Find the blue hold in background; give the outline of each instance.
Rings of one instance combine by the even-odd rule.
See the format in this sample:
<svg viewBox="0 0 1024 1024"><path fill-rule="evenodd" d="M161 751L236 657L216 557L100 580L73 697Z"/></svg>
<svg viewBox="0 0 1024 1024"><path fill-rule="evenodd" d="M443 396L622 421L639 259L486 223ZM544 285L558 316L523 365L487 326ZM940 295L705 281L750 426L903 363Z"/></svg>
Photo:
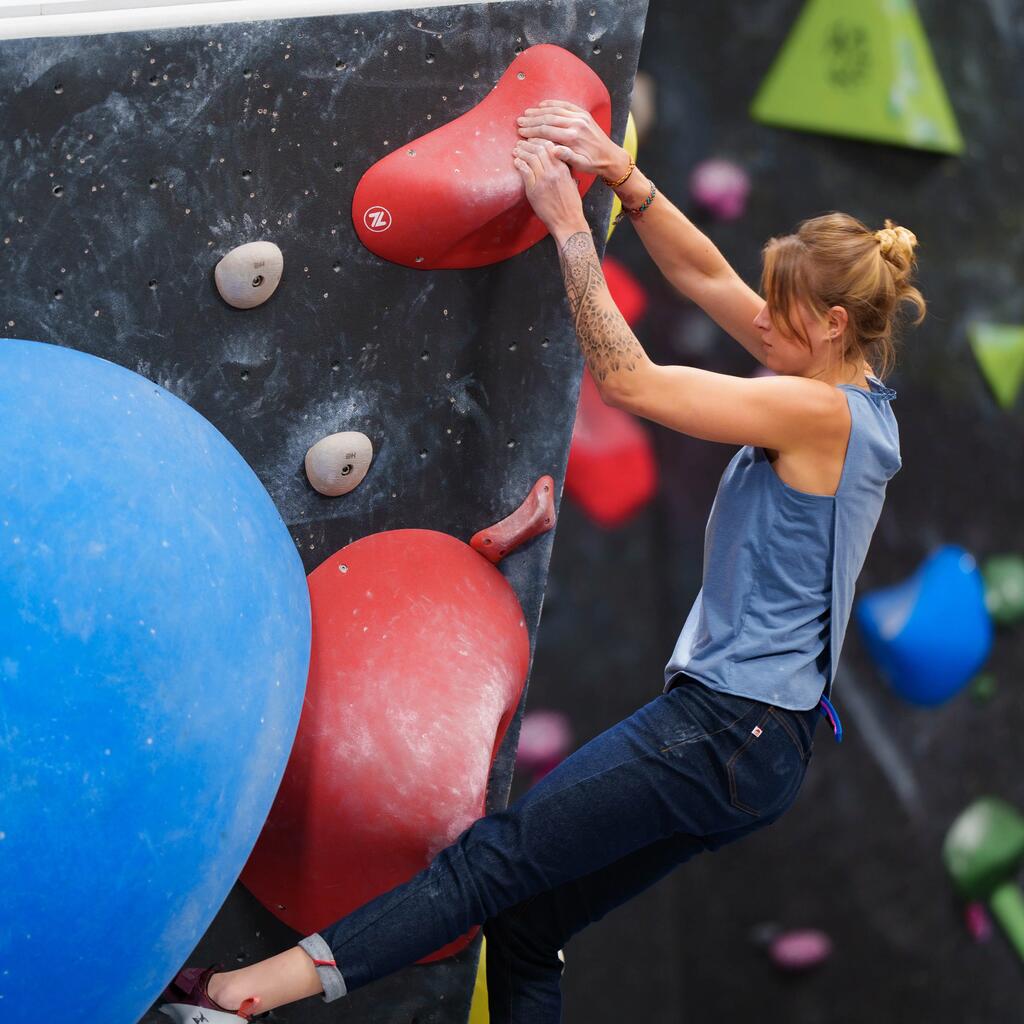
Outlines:
<svg viewBox="0 0 1024 1024"><path fill-rule="evenodd" d="M0 819L0 1020L35 1021L46 1006L61 1020L135 1024L199 941L242 870L272 804L295 736L306 684L311 631L308 589L301 559L270 497L239 453L206 419L164 389L110 362L60 346L0 339Z"/></svg>
<svg viewBox="0 0 1024 1024"><path fill-rule="evenodd" d="M961 547L949 544L935 551L907 581L867 594L857 603L855 611L862 637L874 662L897 694L912 703L929 706L939 705L961 690L984 664L992 645L993 625L985 603L984 581L973 556Z"/></svg>

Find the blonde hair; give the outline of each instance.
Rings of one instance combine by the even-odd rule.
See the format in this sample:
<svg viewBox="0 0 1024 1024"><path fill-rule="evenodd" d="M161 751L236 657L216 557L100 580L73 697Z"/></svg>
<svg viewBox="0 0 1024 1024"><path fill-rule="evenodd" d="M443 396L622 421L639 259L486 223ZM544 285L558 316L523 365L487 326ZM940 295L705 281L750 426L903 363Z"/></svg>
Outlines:
<svg viewBox="0 0 1024 1024"><path fill-rule="evenodd" d="M803 301L815 316L823 318L831 306L842 306L848 314L848 325L842 341L842 361L857 359L866 362L883 378L895 362L894 334L901 305L906 302L917 309L916 325L923 320L927 308L923 295L910 281L916 262L914 252L918 240L912 231L887 219L884 228L873 232L851 215L835 212L803 221L795 233L770 239L763 248L762 292L776 328L811 345L795 321L797 299Z"/></svg>

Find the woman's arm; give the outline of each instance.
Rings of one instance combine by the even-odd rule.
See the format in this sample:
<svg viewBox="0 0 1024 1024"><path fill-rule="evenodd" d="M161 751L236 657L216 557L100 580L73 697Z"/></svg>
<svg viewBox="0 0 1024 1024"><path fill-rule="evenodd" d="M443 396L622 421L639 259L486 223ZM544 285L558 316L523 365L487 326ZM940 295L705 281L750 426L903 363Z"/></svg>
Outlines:
<svg viewBox="0 0 1024 1024"><path fill-rule="evenodd" d="M633 219L636 231L663 274L682 294L699 305L759 361L763 361L763 349L753 321L764 303L739 277L717 249L662 193L658 193L640 218ZM555 146L555 155L587 174L599 173L609 180L618 180L629 168L629 153L611 140L587 110L565 100L543 100L538 107L528 107L517 121L519 134L527 141L543 140ZM635 167L627 180L615 189L625 206L634 210L650 195L650 181Z"/></svg>
<svg viewBox="0 0 1024 1024"><path fill-rule="evenodd" d="M837 421L837 403L846 401L841 391L820 381L786 376L747 379L681 366L660 366L651 361L610 297L576 185L565 163L554 155L551 143L526 141L517 144L514 163L523 178L527 198L555 241L577 338L604 401L698 438L733 444L751 444L785 451L807 446L808 438L822 439Z"/></svg>
<svg viewBox="0 0 1024 1024"><path fill-rule="evenodd" d="M713 243L659 190L654 199L641 216L630 219L647 250L667 280L686 297L698 305L757 360L763 362L763 350L759 332L752 322L764 305L764 301L740 278ZM650 182L636 166L627 180L615 189L624 207L634 209L642 204L650 193ZM629 154L619 146L617 154L610 156L602 175L611 180L618 180L629 167Z"/></svg>

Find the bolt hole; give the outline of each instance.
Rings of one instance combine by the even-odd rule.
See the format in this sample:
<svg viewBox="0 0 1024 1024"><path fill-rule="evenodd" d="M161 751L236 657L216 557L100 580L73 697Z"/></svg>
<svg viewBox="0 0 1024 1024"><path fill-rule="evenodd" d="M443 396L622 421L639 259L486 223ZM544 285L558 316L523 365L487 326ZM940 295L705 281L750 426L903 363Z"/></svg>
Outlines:
<svg viewBox="0 0 1024 1024"><path fill-rule="evenodd" d="M54 291L53 295L55 299L60 300L62 299L64 294L62 290L58 288Z"/></svg>
<svg viewBox="0 0 1024 1024"><path fill-rule="evenodd" d="M248 79L252 78L252 69L247 68L242 71L243 78Z"/></svg>
<svg viewBox="0 0 1024 1024"><path fill-rule="evenodd" d="M428 361L430 357L429 350L424 350L421 354L421 361Z"/></svg>
<svg viewBox="0 0 1024 1024"><path fill-rule="evenodd" d="M264 275L256 275L252 280L252 288L259 288L264 282Z"/></svg>
<svg viewBox="0 0 1024 1024"><path fill-rule="evenodd" d="M595 44L592 51L595 56L601 53L601 47L599 44Z"/></svg>
<svg viewBox="0 0 1024 1024"><path fill-rule="evenodd" d="M483 542L486 545L490 545L492 544L492 540L488 538L485 538Z"/></svg>
<svg viewBox="0 0 1024 1024"><path fill-rule="evenodd" d="M52 190L53 195L58 197L62 195L64 190L62 185L55 185Z"/></svg>
<svg viewBox="0 0 1024 1024"><path fill-rule="evenodd" d="M333 268L334 272L338 273L342 270L342 265L341 261L334 261Z"/></svg>
<svg viewBox="0 0 1024 1024"><path fill-rule="evenodd" d="M345 70L347 66L346 62L340 59L336 61L336 70Z"/></svg>
<svg viewBox="0 0 1024 1024"><path fill-rule="evenodd" d="M159 76L154 75L149 78L149 82L152 86L156 86L159 82Z"/></svg>
<svg viewBox="0 0 1024 1024"><path fill-rule="evenodd" d="M332 362L331 367L332 371L336 371L340 370L340 362L336 360L336 361Z"/></svg>
<svg viewBox="0 0 1024 1024"><path fill-rule="evenodd" d="M352 472L354 468L352 464L345 464L341 470L341 476L347 476Z"/></svg>
<svg viewBox="0 0 1024 1024"><path fill-rule="evenodd" d="M431 64L435 61L435 55L432 53L428 53L425 58L426 63Z"/></svg>
<svg viewBox="0 0 1024 1024"><path fill-rule="evenodd" d="M155 178L150 178L148 182L150 189L156 189L159 184L159 179Z"/></svg>
<svg viewBox="0 0 1024 1024"><path fill-rule="evenodd" d="M428 454L428 450L427 449L423 449L419 451L419 456L422 460L426 458Z"/></svg>
<svg viewBox="0 0 1024 1024"><path fill-rule="evenodd" d="M508 352L515 352L517 349L517 343L513 342L508 345Z"/></svg>
<svg viewBox="0 0 1024 1024"><path fill-rule="evenodd" d="M334 164L334 170L337 172L341 172L343 169L343 163L339 161Z"/></svg>
<svg viewBox="0 0 1024 1024"><path fill-rule="evenodd" d="M240 373L240 377L243 382L248 381L249 377L249 372L244 370Z"/></svg>
<svg viewBox="0 0 1024 1024"><path fill-rule="evenodd" d="M158 286L158 282L155 278L148 281L148 288L155 291Z"/></svg>
<svg viewBox="0 0 1024 1024"><path fill-rule="evenodd" d="M519 72L517 75L517 79L520 80L524 80L526 76L524 72Z"/></svg>
<svg viewBox="0 0 1024 1024"><path fill-rule="evenodd" d="M54 93L58 95L62 94L64 92L64 88L63 84L58 82L54 87Z"/></svg>
<svg viewBox="0 0 1024 1024"><path fill-rule="evenodd" d="M253 172L249 169L245 169L242 173L242 179L248 181L251 177Z"/></svg>

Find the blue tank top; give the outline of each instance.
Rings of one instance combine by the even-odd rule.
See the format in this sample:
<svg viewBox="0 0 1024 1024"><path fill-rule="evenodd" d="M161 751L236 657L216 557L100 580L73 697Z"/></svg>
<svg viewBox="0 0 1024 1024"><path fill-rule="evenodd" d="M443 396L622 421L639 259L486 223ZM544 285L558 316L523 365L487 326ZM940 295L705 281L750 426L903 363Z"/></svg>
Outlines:
<svg viewBox="0 0 1024 1024"><path fill-rule="evenodd" d="M851 383L837 386L846 393L851 416L850 438L836 495L819 495L794 489L779 478L762 448L743 446L723 472L706 526L702 585L666 666L664 693L669 691L680 672L710 687L794 710L811 710L830 694L853 603L855 586L883 505L887 482L901 467L898 428L890 403L897 393L869 375L870 392Z"/></svg>

